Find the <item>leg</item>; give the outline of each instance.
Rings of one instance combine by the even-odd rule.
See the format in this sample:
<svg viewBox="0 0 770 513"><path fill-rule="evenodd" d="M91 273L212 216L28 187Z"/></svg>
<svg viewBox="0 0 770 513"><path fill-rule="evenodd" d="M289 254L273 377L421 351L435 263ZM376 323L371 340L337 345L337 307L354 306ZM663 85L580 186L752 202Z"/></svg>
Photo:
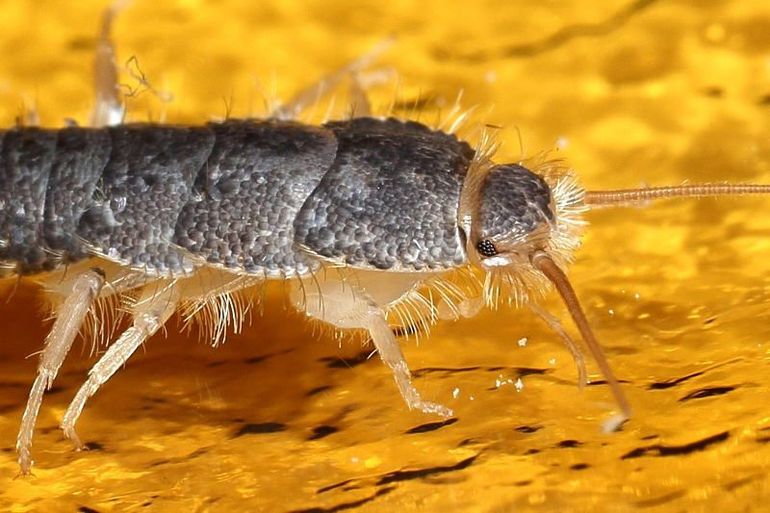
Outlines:
<svg viewBox="0 0 770 513"><path fill-rule="evenodd" d="M280 119L293 119L309 106L314 104L331 91L346 77L353 76L368 66L384 51L392 44L392 39L388 38L377 45L367 53L325 76L315 83L297 93L285 104L278 107L271 112L268 116Z"/></svg>
<svg viewBox="0 0 770 513"><path fill-rule="evenodd" d="M395 381L403 398L409 409L416 409L426 413L433 413L443 417L453 417L453 411L443 405L423 400L411 381L411 373L400 347L385 318L384 312L378 308L371 310L366 319L364 327L368 329L374 344L383 362L391 369Z"/></svg>
<svg viewBox="0 0 770 513"><path fill-rule="evenodd" d="M409 408L448 417L454 415L451 410L441 405L423 400L411 381L411 373L397 340L387 321L385 307L394 303L409 292L420 278L407 275L400 276L395 273L368 271L356 271L345 275L331 268L313 278L298 280L292 284L291 299L296 307L310 316L340 328L351 329L366 329L383 361L391 370L402 397ZM378 296L377 300L366 290L371 290Z"/></svg>
<svg viewBox="0 0 770 513"><path fill-rule="evenodd" d="M78 449L85 448L75 432L75 425L87 400L124 364L137 348L156 332L165 323L175 310L179 301L179 294L176 280L160 280L145 287L139 299L132 309L133 323L105 353L89 372L88 379L79 390L64 414L61 426L65 436L73 441Z"/></svg>
<svg viewBox="0 0 770 513"><path fill-rule="evenodd" d="M555 332L561 337L565 345L573 357L577 369L578 379L578 384L579 388L583 388L587 383L587 373L585 365L585 359L580 348L569 335L557 318L539 306L533 303L528 303L529 308Z"/></svg>
<svg viewBox="0 0 770 513"><path fill-rule="evenodd" d="M117 0L103 13L101 29L97 43L94 65L94 72L95 102L91 116L91 126L95 127L112 126L121 124L125 113L125 109L120 97L118 74L115 64L115 54L114 47L111 37L112 24L116 16L125 5L128 0Z"/></svg>
<svg viewBox="0 0 770 513"><path fill-rule="evenodd" d="M350 75L351 82L350 85L350 90L351 104L350 108L351 114L351 118L364 117L370 117L372 113L371 105L364 86L361 82L359 73L355 72Z"/></svg>
<svg viewBox="0 0 770 513"><path fill-rule="evenodd" d="M24 97L23 102L23 115L20 121L21 126L28 127L36 127L40 125L40 118L36 100L28 97Z"/></svg>
<svg viewBox="0 0 770 513"><path fill-rule="evenodd" d="M41 355L37 376L32 386L27 404L22 419L16 445L21 475L30 474L32 463L30 452L36 419L42 402L44 392L50 388L73 342L88 311L100 293L105 279L104 273L99 269L92 269L77 276L71 286L71 292L61 306L54 324L45 342L45 348Z"/></svg>

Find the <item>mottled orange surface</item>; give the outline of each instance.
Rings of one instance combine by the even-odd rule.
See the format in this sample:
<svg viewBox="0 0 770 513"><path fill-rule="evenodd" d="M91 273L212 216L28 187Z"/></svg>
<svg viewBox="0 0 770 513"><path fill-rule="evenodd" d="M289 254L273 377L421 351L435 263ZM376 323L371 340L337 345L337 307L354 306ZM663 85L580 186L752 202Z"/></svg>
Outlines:
<svg viewBox="0 0 770 513"><path fill-rule="evenodd" d="M197 511L304 511L643 512L764 511L770 498L770 282L770 198L668 202L643 210L605 210L588 215L591 225L570 275L636 413L620 434L601 434L600 424L613 404L604 385L577 391L571 359L556 337L525 311L485 312L473 319L440 325L422 343L405 342L405 351L424 395L454 407L458 420L439 427L433 417L406 411L383 364L357 357L362 347L316 336L299 315L284 310L278 293L248 330L215 351L169 322L168 335L155 337L91 400L79 425L82 436L96 450L75 454L56 428L61 414L95 359L77 346L42 409L34 447L35 477L16 480L14 438L36 361L26 356L40 350L47 326L31 287L7 288L0 312L0 508L4 511ZM213 117L260 115L266 97L285 97L394 33L398 40L377 65L396 70L400 79L372 88L373 103L382 112L397 94L398 114L433 122L441 105L445 113L462 89L464 106L478 105L477 118L501 127L499 160L519 159L518 130L527 155L556 147L590 189L700 181L770 181L770 4L764 1L448 2L315 1L289 2L136 0L118 20L114 30L121 64L134 55L154 89L129 100L130 118L200 123ZM91 103L90 68L102 1L0 0L0 124L10 127L25 105L36 105L44 125L61 125L67 116L85 124ZM138 81L125 69L121 81L136 89ZM553 298L546 306L563 316L563 309Z"/></svg>

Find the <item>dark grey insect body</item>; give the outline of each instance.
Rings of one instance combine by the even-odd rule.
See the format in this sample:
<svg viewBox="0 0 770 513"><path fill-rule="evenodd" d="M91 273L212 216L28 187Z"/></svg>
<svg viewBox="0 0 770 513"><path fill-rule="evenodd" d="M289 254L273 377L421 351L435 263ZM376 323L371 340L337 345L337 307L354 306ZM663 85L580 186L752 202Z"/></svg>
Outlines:
<svg viewBox="0 0 770 513"><path fill-rule="evenodd" d="M333 131L338 142L337 154L332 166L300 210L295 223L297 241L322 256L354 267L416 271L427 269L447 269L465 263L466 258L458 224L458 212L461 187L474 154L469 145L448 134L432 131L419 123L360 118L349 121L331 123L326 126Z"/></svg>
<svg viewBox="0 0 770 513"><path fill-rule="evenodd" d="M236 120L196 127L137 124L93 129L72 127L59 130L20 128L3 132L0 159L0 198L7 206L0 215L0 233L7 244L0 251L0 259L17 265L20 274L33 274L95 254L155 276L185 275L198 265L210 265L266 277L302 276L317 269L319 257L357 268L409 271L441 270L463 265L467 259L458 213L462 185L475 151L452 135L434 131L421 124L390 119L358 118L317 127L279 121ZM526 230L554 215L549 211L550 191L540 177L520 167L492 172L484 196L484 232L510 231L517 222Z"/></svg>

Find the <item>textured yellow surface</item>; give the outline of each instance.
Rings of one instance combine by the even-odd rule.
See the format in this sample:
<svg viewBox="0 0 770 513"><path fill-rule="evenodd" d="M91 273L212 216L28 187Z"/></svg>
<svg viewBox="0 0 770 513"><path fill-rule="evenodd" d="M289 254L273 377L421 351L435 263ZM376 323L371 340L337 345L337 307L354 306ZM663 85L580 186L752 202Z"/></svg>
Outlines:
<svg viewBox="0 0 770 513"><path fill-rule="evenodd" d="M15 480L15 434L34 368L46 327L32 288L21 286L0 307L0 507L4 511L269 511L687 512L710 511L765 511L770 497L770 282L770 198L670 202L642 210L606 210L589 214L591 225L570 275L636 413L620 434L602 435L599 425L613 404L605 386L577 390L572 362L556 337L524 311L485 312L473 319L438 326L427 341L404 346L424 395L454 407L458 419L441 427L434 418L405 410L386 369L375 359L356 358L362 348L315 336L299 315L284 310L278 297L246 331L215 351L169 322L168 337L155 337L87 406L79 431L95 450L75 454L57 430L58 419L94 359L76 348L43 406L34 447L35 477ZM590 189L700 181L770 181L770 4L764 1L573 1L557 2L341 1L275 2L179 0L167 2L136 0L118 20L114 30L121 64L133 56L156 90L174 94L169 103L148 91L129 101L131 118L200 123L212 117L258 115L272 90L284 98L394 33L398 41L377 65L398 72L398 113L432 122L442 101L446 112L460 90L488 123L502 126L499 161L519 159L518 127L527 155L556 147ZM44 125L61 125L67 116L85 123L90 105L91 60L102 2L14 1L0 1L0 124L10 126L26 105L36 105ZM393 80L372 90L374 105L384 109L394 96ZM124 71L123 82L135 88L138 82ZM562 316L562 308L552 299L547 306Z"/></svg>

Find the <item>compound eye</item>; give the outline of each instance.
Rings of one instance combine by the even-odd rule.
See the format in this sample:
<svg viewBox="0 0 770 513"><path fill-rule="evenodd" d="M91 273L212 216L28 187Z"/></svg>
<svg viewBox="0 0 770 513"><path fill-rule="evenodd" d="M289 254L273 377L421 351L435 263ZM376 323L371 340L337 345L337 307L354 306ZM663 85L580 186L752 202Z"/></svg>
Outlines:
<svg viewBox="0 0 770 513"><path fill-rule="evenodd" d="M483 239L477 243L476 248L481 255L485 257L492 257L497 256L498 252L493 242L487 239Z"/></svg>

